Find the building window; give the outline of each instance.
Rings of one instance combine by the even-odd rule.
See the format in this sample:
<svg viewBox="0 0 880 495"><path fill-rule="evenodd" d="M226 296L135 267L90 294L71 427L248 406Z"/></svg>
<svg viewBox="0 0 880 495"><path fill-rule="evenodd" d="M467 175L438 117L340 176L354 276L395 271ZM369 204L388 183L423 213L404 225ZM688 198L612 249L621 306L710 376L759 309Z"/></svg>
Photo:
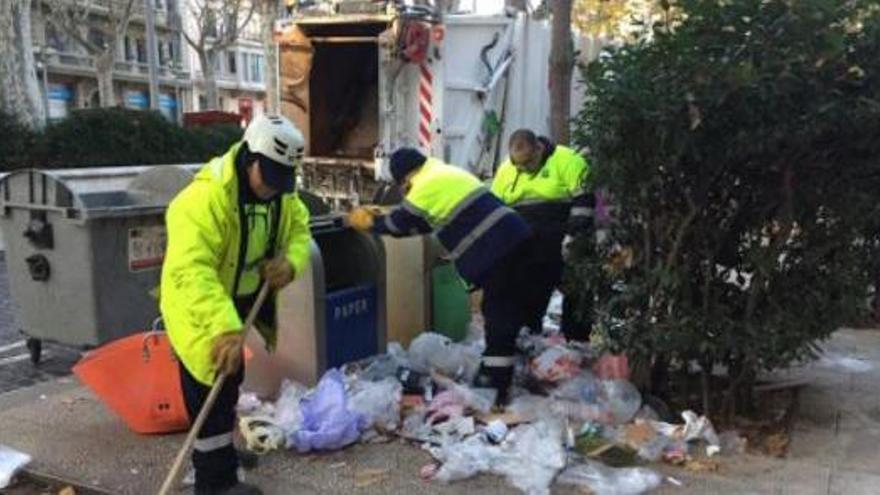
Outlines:
<svg viewBox="0 0 880 495"><path fill-rule="evenodd" d="M262 55L252 53L248 54L243 54L243 63L245 67L245 80L252 83L261 83L265 80L263 79L264 65L264 59Z"/></svg>
<svg viewBox="0 0 880 495"><path fill-rule="evenodd" d="M90 28L87 37L89 41L99 47L104 48L106 45L106 37L104 32L98 29Z"/></svg>
<svg viewBox="0 0 880 495"><path fill-rule="evenodd" d="M124 36L124 57L126 61L133 61L136 57L136 51L134 42L130 36Z"/></svg>
<svg viewBox="0 0 880 495"><path fill-rule="evenodd" d="M147 61L146 47L145 40L138 38L136 41L136 57L138 62L142 63L146 63Z"/></svg>
<svg viewBox="0 0 880 495"><path fill-rule="evenodd" d="M231 74L237 74L237 52L231 51L227 53L228 72Z"/></svg>
<svg viewBox="0 0 880 495"><path fill-rule="evenodd" d="M47 22L45 26L45 35L48 46L62 52L66 50L66 38L56 27L53 23Z"/></svg>

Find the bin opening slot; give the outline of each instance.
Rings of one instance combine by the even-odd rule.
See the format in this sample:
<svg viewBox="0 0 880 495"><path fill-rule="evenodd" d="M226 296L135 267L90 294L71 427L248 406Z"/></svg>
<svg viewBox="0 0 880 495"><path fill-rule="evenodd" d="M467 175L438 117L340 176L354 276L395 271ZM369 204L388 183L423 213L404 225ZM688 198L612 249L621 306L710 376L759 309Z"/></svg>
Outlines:
<svg viewBox="0 0 880 495"><path fill-rule="evenodd" d="M326 290L328 294L352 287L366 285L374 285L378 279L380 266L375 254L375 249L369 238L350 230L337 230L325 232L316 233L314 238L320 249L322 256Z"/></svg>

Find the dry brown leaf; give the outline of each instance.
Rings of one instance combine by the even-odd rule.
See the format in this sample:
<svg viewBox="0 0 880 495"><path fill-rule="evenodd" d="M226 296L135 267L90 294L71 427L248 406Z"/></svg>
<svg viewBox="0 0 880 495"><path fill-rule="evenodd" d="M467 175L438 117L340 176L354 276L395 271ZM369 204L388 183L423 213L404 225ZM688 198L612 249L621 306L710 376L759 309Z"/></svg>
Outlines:
<svg viewBox="0 0 880 495"><path fill-rule="evenodd" d="M768 455L776 457L783 457L786 453L790 440L790 436L783 432L779 432L768 436L764 439L764 448Z"/></svg>
<svg viewBox="0 0 880 495"><path fill-rule="evenodd" d="M713 460L706 459L704 460L692 460L685 463L684 468L687 471L698 473L713 472L717 472L720 468L720 462Z"/></svg>
<svg viewBox="0 0 880 495"><path fill-rule="evenodd" d="M355 487L361 488L375 484L384 481L387 477L389 470L387 469L366 469L360 470L355 474Z"/></svg>
<svg viewBox="0 0 880 495"><path fill-rule="evenodd" d="M624 429L625 440L628 445L636 450L656 437L657 433L651 425L645 422L636 422L631 424L626 425Z"/></svg>

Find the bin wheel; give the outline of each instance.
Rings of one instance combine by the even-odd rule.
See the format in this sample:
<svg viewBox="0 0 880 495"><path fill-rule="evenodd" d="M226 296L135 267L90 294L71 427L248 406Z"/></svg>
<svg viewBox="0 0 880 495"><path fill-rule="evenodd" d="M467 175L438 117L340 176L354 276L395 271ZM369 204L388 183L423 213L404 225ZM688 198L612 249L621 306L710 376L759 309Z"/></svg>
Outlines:
<svg viewBox="0 0 880 495"><path fill-rule="evenodd" d="M32 338L28 338L26 342L26 346L29 351L30 355L30 359L33 365L37 365L40 363L42 355L42 342L40 339Z"/></svg>

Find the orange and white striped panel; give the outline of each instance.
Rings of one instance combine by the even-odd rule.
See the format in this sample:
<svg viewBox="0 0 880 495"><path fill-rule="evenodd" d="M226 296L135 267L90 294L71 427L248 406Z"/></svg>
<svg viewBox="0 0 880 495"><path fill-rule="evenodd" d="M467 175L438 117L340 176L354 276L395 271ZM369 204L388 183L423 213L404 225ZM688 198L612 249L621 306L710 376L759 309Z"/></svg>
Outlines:
<svg viewBox="0 0 880 495"><path fill-rule="evenodd" d="M420 65L420 72L419 93L418 97L419 103L419 144L423 152L430 156L431 153L431 143L432 139L431 130L431 124L433 117L433 75L430 68L425 62Z"/></svg>

